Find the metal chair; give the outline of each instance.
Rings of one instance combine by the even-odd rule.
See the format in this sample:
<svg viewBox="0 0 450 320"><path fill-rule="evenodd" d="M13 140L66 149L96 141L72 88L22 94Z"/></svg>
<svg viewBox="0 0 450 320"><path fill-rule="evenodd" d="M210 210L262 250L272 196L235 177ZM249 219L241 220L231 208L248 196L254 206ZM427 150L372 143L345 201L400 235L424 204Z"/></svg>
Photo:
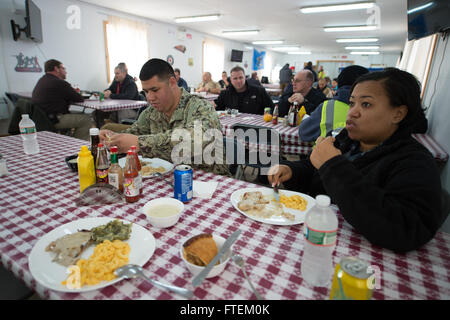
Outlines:
<svg viewBox="0 0 450 320"><path fill-rule="evenodd" d="M246 167L251 167L258 170L258 174L261 174L261 169L269 169L271 166L279 163L281 150L281 138L277 130L268 127L236 123L232 126L233 134L233 138L235 145L235 164L237 167L235 178L240 180L244 175L244 171Z"/></svg>

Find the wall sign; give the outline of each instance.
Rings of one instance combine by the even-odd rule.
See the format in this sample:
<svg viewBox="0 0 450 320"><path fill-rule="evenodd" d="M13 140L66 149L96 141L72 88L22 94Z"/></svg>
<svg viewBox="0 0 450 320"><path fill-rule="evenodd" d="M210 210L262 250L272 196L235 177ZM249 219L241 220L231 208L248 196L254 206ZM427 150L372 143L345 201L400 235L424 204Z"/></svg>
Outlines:
<svg viewBox="0 0 450 320"><path fill-rule="evenodd" d="M32 57L24 56L21 52L17 55L15 55L17 62L15 69L16 72L42 72L42 69L39 64L37 56Z"/></svg>
<svg viewBox="0 0 450 320"><path fill-rule="evenodd" d="M174 59L172 55L168 55L166 61L167 59L167 62L171 65L175 64L174 63Z"/></svg>
<svg viewBox="0 0 450 320"><path fill-rule="evenodd" d="M174 47L175 49L183 53L185 53L186 49L187 48L183 45L178 45Z"/></svg>

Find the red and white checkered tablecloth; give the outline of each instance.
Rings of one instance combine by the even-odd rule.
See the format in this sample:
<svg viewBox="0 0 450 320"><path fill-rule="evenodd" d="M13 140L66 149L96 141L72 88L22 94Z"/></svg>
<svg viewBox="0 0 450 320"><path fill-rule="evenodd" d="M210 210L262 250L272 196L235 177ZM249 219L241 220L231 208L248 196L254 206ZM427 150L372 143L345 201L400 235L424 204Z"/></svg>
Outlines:
<svg viewBox="0 0 450 320"><path fill-rule="evenodd" d="M75 105L102 111L114 111L128 109L137 109L144 106L146 106L149 104L145 101L127 100L110 99L106 99L101 102L98 100L85 100L82 102L77 102L73 104Z"/></svg>
<svg viewBox="0 0 450 320"><path fill-rule="evenodd" d="M38 239L60 225L82 218L108 216L127 220L147 228L156 239L156 249L154 254L144 266L145 273L168 283L193 289L191 285L192 276L179 256L179 248L188 237L205 232L214 233L226 237L239 228L243 232L232 248L245 258L249 276L264 298L277 300L328 299L329 288L312 287L302 279L300 270L303 245L302 226L276 226L260 223L246 217L233 208L229 197L234 191L255 185L246 182L204 172L199 170L194 172L194 179L204 181L218 181L218 187L212 199L194 199L186 205L183 215L175 226L165 229L153 228L140 211L143 205L150 199L172 195L173 189L160 179L144 179L144 197L136 203L76 207L73 202L78 195L78 184L76 174L70 171L64 162L64 157L78 151L83 141L47 132L38 132L41 154L33 156L24 156L20 136L0 138L0 149L7 161L10 174L0 178L0 239L0 256L2 264L42 297L53 299L182 299L179 295L157 288L142 280L125 280L105 288L84 293L62 293L46 289L34 280L28 268L28 256ZM332 260L336 265L343 256L356 256L372 265L378 266L381 272L381 288L374 290L373 299L450 299L450 234L438 233L435 238L421 249L405 254L398 254L372 245L360 235L338 214L339 222L338 241ZM196 300L235 299L247 300L256 298L250 289L241 270L230 262L221 275L204 281L194 292Z"/></svg>
<svg viewBox="0 0 450 320"><path fill-rule="evenodd" d="M279 133L281 138L281 149L284 154L300 154L307 155L311 153L314 143L301 141L298 134L298 127L294 127L284 126L282 123L282 119L279 119L279 123L275 125L270 122L265 122L262 115L261 115L243 113L235 117L224 116L219 119L221 124L223 134L227 136L232 136L233 132L231 130L232 126L237 123L244 124L263 126L276 129Z"/></svg>

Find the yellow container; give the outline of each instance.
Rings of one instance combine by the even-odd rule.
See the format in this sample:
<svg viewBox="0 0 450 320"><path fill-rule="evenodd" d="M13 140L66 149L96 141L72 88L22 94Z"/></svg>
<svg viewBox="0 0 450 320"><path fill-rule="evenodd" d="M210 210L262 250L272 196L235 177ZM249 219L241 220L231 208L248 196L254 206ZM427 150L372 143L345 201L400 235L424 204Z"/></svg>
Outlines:
<svg viewBox="0 0 450 320"><path fill-rule="evenodd" d="M95 168L93 157L87 146L83 145L80 150L78 154L78 172L80 188L80 194L86 188L96 183L96 179Z"/></svg>
<svg viewBox="0 0 450 320"><path fill-rule="evenodd" d="M297 125L300 125L301 121L302 121L303 117L306 113L305 107L303 106L302 106L299 111L298 114L298 121Z"/></svg>

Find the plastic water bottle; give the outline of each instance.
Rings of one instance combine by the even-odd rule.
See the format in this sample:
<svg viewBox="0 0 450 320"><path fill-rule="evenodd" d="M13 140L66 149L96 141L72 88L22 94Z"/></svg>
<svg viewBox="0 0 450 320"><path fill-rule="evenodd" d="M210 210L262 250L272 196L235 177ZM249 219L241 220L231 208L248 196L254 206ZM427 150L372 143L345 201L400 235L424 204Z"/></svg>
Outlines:
<svg viewBox="0 0 450 320"><path fill-rule="evenodd" d="M305 238L304 245L304 250L301 265L301 270L302 278L312 285L317 286L327 286L331 280L333 272L332 261L332 256L336 243L338 225L338 221L335 213L330 206L330 198L325 195L318 195L316 198L316 204L306 215L304 225L304 234Z"/></svg>
<svg viewBox="0 0 450 320"><path fill-rule="evenodd" d="M38 145L35 123L30 119L28 114L22 114L22 118L19 124L20 131L23 141L24 152L27 154L35 154L39 153L39 143Z"/></svg>

